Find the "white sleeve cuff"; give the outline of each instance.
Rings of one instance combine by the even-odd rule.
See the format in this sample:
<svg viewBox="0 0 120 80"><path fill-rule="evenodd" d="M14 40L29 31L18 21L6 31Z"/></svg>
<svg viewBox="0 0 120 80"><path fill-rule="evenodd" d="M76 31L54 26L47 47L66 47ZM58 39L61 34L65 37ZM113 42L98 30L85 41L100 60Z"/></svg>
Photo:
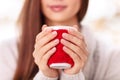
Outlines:
<svg viewBox="0 0 120 80"><path fill-rule="evenodd" d="M54 78L52 78L45 76L40 70L36 75L33 80L58 80L58 77Z"/></svg>
<svg viewBox="0 0 120 80"><path fill-rule="evenodd" d="M85 80L85 78L82 71L81 71L77 74L73 75L69 75L65 73L62 71L60 78L60 80Z"/></svg>

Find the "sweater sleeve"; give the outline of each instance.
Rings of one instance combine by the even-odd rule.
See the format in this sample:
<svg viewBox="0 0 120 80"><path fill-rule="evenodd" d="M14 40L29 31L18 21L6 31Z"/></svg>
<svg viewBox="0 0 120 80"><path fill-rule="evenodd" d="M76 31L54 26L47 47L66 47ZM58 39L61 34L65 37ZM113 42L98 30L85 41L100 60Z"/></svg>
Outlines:
<svg viewBox="0 0 120 80"><path fill-rule="evenodd" d="M52 78L45 76L40 70L36 75L33 80L58 80L58 77L54 78Z"/></svg>
<svg viewBox="0 0 120 80"><path fill-rule="evenodd" d="M91 75L92 78L88 78L87 80L120 80L120 73L119 75L120 71L120 67L119 69L120 65L120 61L119 63L120 59L120 49L115 47L111 45L108 45L102 42L98 42L96 48L97 48L94 55L93 60L94 58L94 66L95 64L94 70L91 70L89 71L94 73L92 77Z"/></svg>
<svg viewBox="0 0 120 80"><path fill-rule="evenodd" d="M71 75L65 74L62 70L60 80L85 80L85 78L83 72L81 71L78 73L74 75Z"/></svg>
<svg viewBox="0 0 120 80"><path fill-rule="evenodd" d="M16 67L16 58L17 58L16 53L17 49L16 51L16 47L14 43L13 42L11 46L11 42L10 44L6 42L5 43L3 42L1 43L0 44L0 80L12 80L13 78Z"/></svg>
<svg viewBox="0 0 120 80"><path fill-rule="evenodd" d="M106 73L104 79L107 80L120 80L120 47L119 49L118 48L114 49L111 53L112 53L109 59L109 64L106 70Z"/></svg>

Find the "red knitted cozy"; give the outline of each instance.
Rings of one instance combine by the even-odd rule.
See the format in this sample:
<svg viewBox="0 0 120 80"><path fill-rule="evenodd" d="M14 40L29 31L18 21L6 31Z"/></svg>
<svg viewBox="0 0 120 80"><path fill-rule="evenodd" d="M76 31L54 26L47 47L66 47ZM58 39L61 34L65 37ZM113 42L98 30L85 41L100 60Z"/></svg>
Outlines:
<svg viewBox="0 0 120 80"><path fill-rule="evenodd" d="M74 63L71 57L63 51L63 46L60 42L56 47L57 49L55 53L51 56L48 62L48 65L53 68L59 69L63 69L72 67L74 64ZM62 33L67 33L69 32L65 29L60 29L56 30L52 30L57 32L57 37L56 38L60 40L62 39Z"/></svg>

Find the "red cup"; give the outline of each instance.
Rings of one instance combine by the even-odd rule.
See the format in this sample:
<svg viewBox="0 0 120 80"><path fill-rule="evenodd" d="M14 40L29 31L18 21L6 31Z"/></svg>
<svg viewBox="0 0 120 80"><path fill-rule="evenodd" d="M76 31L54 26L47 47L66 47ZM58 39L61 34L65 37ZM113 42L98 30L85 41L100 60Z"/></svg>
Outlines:
<svg viewBox="0 0 120 80"><path fill-rule="evenodd" d="M50 68L61 69L66 69L71 67L75 64L74 63L71 57L63 51L63 44L59 43L56 47L57 50L56 51L49 59L48 62L48 66L52 67ZM70 29L72 29L76 30L76 28L68 26L51 26L46 28L52 28L52 30L57 32L57 37L54 39L58 39L61 40L62 38L62 34L64 33L68 33L69 28Z"/></svg>

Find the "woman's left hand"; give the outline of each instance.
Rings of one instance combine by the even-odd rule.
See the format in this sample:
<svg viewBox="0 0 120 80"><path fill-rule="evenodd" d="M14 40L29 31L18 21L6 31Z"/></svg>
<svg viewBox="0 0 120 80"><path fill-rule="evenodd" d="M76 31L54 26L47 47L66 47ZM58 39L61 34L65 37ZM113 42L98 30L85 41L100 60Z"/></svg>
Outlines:
<svg viewBox="0 0 120 80"><path fill-rule="evenodd" d="M67 33L63 33L63 39L61 39L61 43L64 45L63 50L72 58L74 62L74 66L68 69L66 69L63 71L67 74L71 75L74 74L72 75L79 73L79 72L84 66L86 62L88 57L88 53L86 43L85 43L83 35L78 31L70 29L68 32L68 35Z"/></svg>

